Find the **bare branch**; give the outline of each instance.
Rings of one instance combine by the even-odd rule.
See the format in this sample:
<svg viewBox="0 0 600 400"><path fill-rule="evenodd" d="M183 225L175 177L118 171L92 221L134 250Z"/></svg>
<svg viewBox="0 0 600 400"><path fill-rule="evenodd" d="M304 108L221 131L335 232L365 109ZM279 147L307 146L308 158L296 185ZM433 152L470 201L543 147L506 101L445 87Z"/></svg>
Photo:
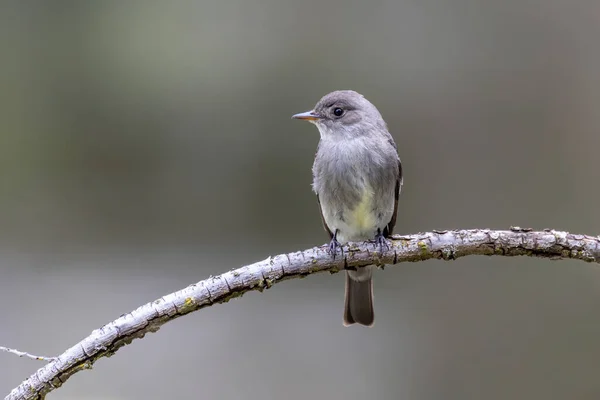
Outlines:
<svg viewBox="0 0 600 400"><path fill-rule="evenodd" d="M25 357L36 360L47 361L53 361L57 358L55 357L37 356L29 353L6 347L2 346L0 346L0 351L2 351L14 354L20 357Z"/></svg>
<svg viewBox="0 0 600 400"><path fill-rule="evenodd" d="M395 235L390 242L390 249L383 254L376 252L372 243L350 243L344 246L344 257L337 257L335 261L326 251L326 246L317 247L303 251L280 255L204 280L142 306L137 309L94 331L86 338L40 369L11 392L4 400L43 399L47 393L59 387L78 371L91 368L98 359L112 355L122 347L150 332L155 332L165 323L189 313L214 304L226 302L249 291L266 289L283 280L302 277L315 273L327 271L331 273L372 264L382 265L438 259L450 260L469 255L529 256L556 259L570 258L590 262L600 263L600 238L550 230L535 232L528 229L512 228L508 231L480 230L438 231L404 236Z"/></svg>

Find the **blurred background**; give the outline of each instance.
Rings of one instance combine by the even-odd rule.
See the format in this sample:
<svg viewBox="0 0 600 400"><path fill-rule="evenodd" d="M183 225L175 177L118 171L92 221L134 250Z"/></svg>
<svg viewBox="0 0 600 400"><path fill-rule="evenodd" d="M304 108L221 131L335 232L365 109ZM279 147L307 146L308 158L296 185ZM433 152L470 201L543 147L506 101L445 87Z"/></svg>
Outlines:
<svg viewBox="0 0 600 400"><path fill-rule="evenodd" d="M564 0L519 0L480 2L473 0L375 0L367 2L332 0L204 0L172 2L10 2L0 4L0 345L55 356L106 323L144 303L218 273L274 255L325 243L310 173L319 135L314 126L289 119L292 114L308 110L328 91L350 88L361 92L379 108L397 142L405 173L396 233L475 227L505 229L512 225L599 235L600 61L600 3ZM283 283L262 294L257 293L183 317L68 380L50 399L160 399L164 398L275 399L594 399L600 397L600 318L600 267L581 262L471 257L453 262L431 262L400 265L375 274L376 325L371 329L342 326L343 274L323 275ZM4 395L43 364L0 352L0 392Z"/></svg>

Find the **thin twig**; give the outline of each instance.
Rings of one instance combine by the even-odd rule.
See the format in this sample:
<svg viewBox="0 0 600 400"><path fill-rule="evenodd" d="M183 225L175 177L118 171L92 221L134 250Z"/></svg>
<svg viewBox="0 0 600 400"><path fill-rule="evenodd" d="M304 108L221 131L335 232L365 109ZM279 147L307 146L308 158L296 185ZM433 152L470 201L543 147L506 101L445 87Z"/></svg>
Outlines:
<svg viewBox="0 0 600 400"><path fill-rule="evenodd" d="M14 354L20 357L25 357L36 360L46 361L48 362L53 361L57 358L55 357L37 356L29 353L6 347L2 346L0 346L0 351L2 351Z"/></svg>
<svg viewBox="0 0 600 400"><path fill-rule="evenodd" d="M4 400L43 399L47 393L59 387L74 374L84 369L89 369L98 359L112 355L122 347L150 332L156 332L163 324L194 311L241 296L248 291L266 289L283 280L298 278L320 272L337 272L344 269L352 269L373 264L382 265L438 259L451 260L470 255L528 256L555 259L572 259L600 263L600 238L550 230L536 232L516 227L502 232L487 229L442 231L403 236L395 235L390 242L390 249L383 254L374 252L372 243L350 243L344 246L344 257L337 257L334 261L327 251L327 246L317 247L303 251L280 255L204 280L142 306L94 331L86 338L40 369L11 392Z"/></svg>

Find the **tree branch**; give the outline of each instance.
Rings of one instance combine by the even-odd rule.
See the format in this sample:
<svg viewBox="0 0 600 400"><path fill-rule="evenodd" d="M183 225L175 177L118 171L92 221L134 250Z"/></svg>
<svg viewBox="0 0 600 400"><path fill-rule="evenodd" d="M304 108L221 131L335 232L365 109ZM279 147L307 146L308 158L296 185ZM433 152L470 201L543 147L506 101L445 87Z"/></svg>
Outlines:
<svg viewBox="0 0 600 400"><path fill-rule="evenodd" d="M46 394L59 387L72 375L82 370L91 368L98 359L112 355L122 347L150 332L156 332L163 324L189 313L219 303L224 303L249 291L266 289L281 281L327 271L331 273L373 264L385 265L434 259L452 260L469 255L529 256L556 259L570 258L590 262L600 263L600 238L551 230L535 232L517 227L507 231L498 231L483 229L473 230L441 231L403 236L395 235L390 242L390 249L383 254L376 252L372 243L350 243L344 246L344 256L333 259L326 251L326 246L317 247L303 251L280 255L204 280L142 306L100 328L40 369L11 392L4 400L43 399Z"/></svg>

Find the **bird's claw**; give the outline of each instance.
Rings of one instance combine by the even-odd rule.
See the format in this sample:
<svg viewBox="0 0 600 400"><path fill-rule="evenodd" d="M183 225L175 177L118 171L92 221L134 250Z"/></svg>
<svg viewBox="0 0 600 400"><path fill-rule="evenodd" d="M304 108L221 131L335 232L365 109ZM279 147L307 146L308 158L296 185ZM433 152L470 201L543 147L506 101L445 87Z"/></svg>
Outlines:
<svg viewBox="0 0 600 400"><path fill-rule="evenodd" d="M332 238L329 244L327 251L333 258L335 260L337 253L338 249L340 250L340 254L343 256L344 253L342 245L338 242L336 238L334 238L336 237Z"/></svg>
<svg viewBox="0 0 600 400"><path fill-rule="evenodd" d="M375 237L374 244L375 248L379 247L379 250L382 255L384 252L384 248L385 246L387 252L390 248L388 241L382 233L379 230Z"/></svg>

